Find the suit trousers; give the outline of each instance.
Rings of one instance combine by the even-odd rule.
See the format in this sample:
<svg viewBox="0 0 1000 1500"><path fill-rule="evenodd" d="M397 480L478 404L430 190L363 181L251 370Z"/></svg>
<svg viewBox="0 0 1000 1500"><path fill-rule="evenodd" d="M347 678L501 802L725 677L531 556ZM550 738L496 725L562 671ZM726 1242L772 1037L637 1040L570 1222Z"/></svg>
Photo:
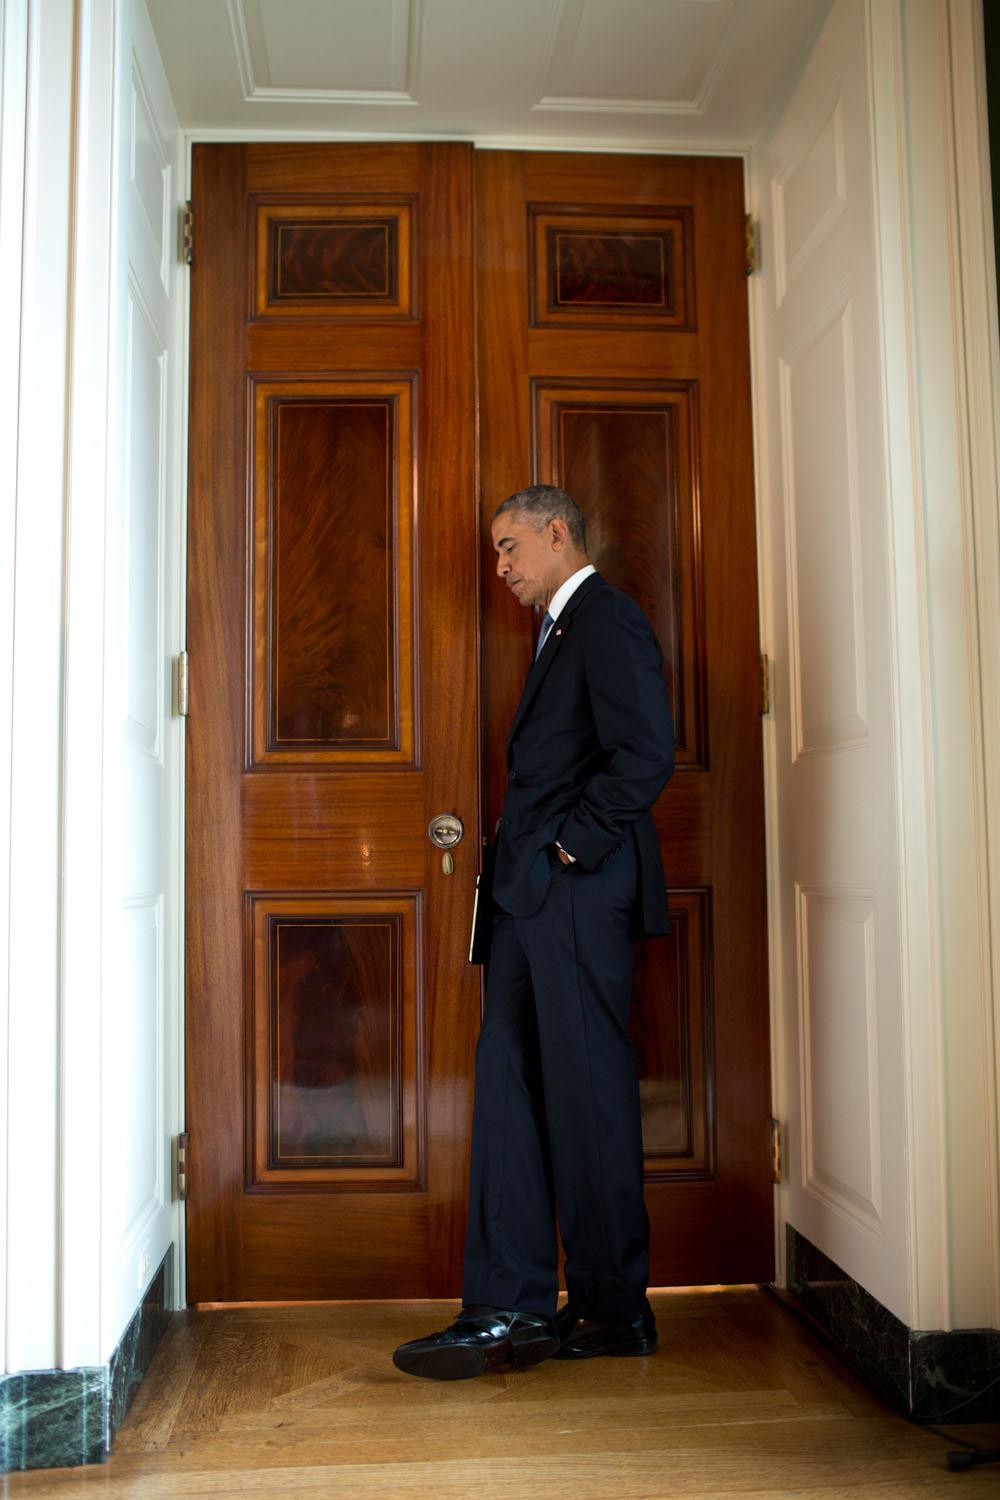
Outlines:
<svg viewBox="0 0 1000 1500"><path fill-rule="evenodd" d="M483 1023L477 1048L463 1302L553 1315L558 1293L556 1213L565 1252L565 1272L570 1301L579 1316L602 1321L631 1321L640 1315L647 1285L649 1224L643 1195L643 1155L636 1057L629 1033L633 951L630 929L638 876L635 843L630 837L594 871L563 865L553 851L551 881L542 907L530 917L494 916Z"/></svg>

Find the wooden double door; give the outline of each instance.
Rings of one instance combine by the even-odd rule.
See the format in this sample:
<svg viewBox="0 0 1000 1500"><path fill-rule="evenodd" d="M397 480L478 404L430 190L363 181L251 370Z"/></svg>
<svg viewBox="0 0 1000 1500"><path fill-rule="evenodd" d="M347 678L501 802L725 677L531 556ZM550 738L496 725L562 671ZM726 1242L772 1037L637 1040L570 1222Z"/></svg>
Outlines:
<svg viewBox="0 0 1000 1500"><path fill-rule="evenodd" d="M637 948L634 1031L640 1065L654 1285L762 1280L772 1275L765 893L755 537L741 163L728 159L477 152L462 143L202 145L194 147L188 570L187 953L188 1301L444 1296L460 1291L474 1049L481 1007L481 971L465 961L475 873L504 792L504 738L533 650L534 621L494 578L488 523L499 500L530 481L562 483L585 507L594 563L647 610L661 641L676 730L677 770L656 810L670 892L673 933ZM465 836L445 855L427 833L440 813L460 818Z"/></svg>

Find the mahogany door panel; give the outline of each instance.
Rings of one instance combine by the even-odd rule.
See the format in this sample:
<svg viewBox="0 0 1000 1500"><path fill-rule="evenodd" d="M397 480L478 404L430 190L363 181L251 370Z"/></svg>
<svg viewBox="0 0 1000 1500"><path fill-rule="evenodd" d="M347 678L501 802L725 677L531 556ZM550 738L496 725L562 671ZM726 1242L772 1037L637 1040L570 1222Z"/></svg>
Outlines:
<svg viewBox="0 0 1000 1500"><path fill-rule="evenodd" d="M253 726L249 765L328 766L367 764L410 766L414 763L413 551L414 377L272 379L254 371L249 380L252 415L252 675L249 682L248 721Z"/></svg>
<svg viewBox="0 0 1000 1500"><path fill-rule="evenodd" d="M592 561L645 609L659 637L676 732L677 769L655 811L670 891L672 932L637 949L633 1030L639 1058L654 1285L768 1279L773 1273L768 1119L769 1091L762 755L759 710L759 648L746 282L743 268L743 168L737 160L486 151L476 159L480 459L484 574L493 575L488 521L504 496L530 482L560 483L584 506ZM488 826L498 816L505 784L504 735L533 652L533 621L506 589L485 582L483 621L484 806Z"/></svg>
<svg viewBox="0 0 1000 1500"><path fill-rule="evenodd" d="M577 499L587 515L588 544L608 580L627 591L641 606L655 628L664 659L666 680L672 687L676 764L703 765L706 747L704 656L698 647L704 636L704 602L701 592L696 479L699 464L697 386L693 381L556 381L532 378L531 387L535 464Z"/></svg>
<svg viewBox="0 0 1000 1500"><path fill-rule="evenodd" d="M247 896L247 914L252 1014L249 1038L252 1051L247 1104L247 1188L302 1189L307 1183L324 1191L382 1190L389 1182L417 1186L422 1179L417 1101L419 1008L416 979L416 893L390 897L323 898Z"/></svg>
<svg viewBox="0 0 1000 1500"><path fill-rule="evenodd" d="M616 206L579 205L566 201L528 204L529 258L529 326L687 331L695 328L693 217L690 207ZM558 193L565 194L565 183L558 184Z"/></svg>
<svg viewBox="0 0 1000 1500"><path fill-rule="evenodd" d="M199 239L193 272L188 631L192 663L187 796L189 1295L191 1301L441 1295L453 1289L461 1252L467 1167L469 1090L481 984L465 955L471 889L478 862L476 545L470 147L450 145L316 146L196 146L192 193ZM437 812L457 813L468 828L449 875L425 830Z"/></svg>

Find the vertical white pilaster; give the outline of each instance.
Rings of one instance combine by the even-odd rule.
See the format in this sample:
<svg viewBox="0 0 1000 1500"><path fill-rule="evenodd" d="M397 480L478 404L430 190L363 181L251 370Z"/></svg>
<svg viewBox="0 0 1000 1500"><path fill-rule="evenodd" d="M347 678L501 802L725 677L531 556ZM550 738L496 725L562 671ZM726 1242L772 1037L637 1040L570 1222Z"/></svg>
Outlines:
<svg viewBox="0 0 1000 1500"><path fill-rule="evenodd" d="M65 624L61 973L60 992L60 1336L57 1364L64 1368L101 1363L102 1251L101 1227L102 1001L106 982L103 909L104 705L105 547L108 462L113 110L115 73L115 0L77 0L78 36L74 109L74 208L71 243L70 367L67 422L68 453Z"/></svg>
<svg viewBox="0 0 1000 1500"><path fill-rule="evenodd" d="M983 406L994 401L995 303L986 269L984 236L990 210L982 200L981 37L968 28L973 6L942 0L906 0L899 30L905 134L905 197L912 318L908 346L915 436L913 459L921 514L927 643L921 661L931 702L929 758L933 768L933 805L928 810L934 864L928 920L936 934L930 997L915 987L904 997L908 1014L914 1264L914 1327L945 1329L990 1326L998 1314L996 1095L983 688L997 705L983 646L996 650L997 636L980 606L997 596L999 562L995 546L995 435ZM970 359L980 383L970 385Z"/></svg>
<svg viewBox="0 0 1000 1500"><path fill-rule="evenodd" d="M0 887L0 1057L0 1200L6 1209L8 1184L9 1037L10 883L9 845L11 808L14 586L17 462L17 422L20 361L22 236L28 48L27 11L24 4L0 0L0 799ZM0 1235L0 1357L6 1358L7 1228Z"/></svg>
<svg viewBox="0 0 1000 1500"><path fill-rule="evenodd" d="M74 20L74 0L29 0L22 274L21 280L11 714L8 1081L7 1368L46 1368L56 1364L59 1336L58 1141L59 975L64 539L68 309L67 247L70 241Z"/></svg>
<svg viewBox="0 0 1000 1500"><path fill-rule="evenodd" d="M971 759L974 774L977 827L975 851L978 919L978 974L957 1021L963 1032L964 1048L949 1047L956 1064L951 1086L962 1101L970 1073L975 1082L969 1127L981 1144L972 1153L973 1171L982 1168L982 1180L962 1179L976 1203L977 1253L986 1263L982 1298L966 1312L964 1290L956 1289L956 1318L962 1321L983 1309L992 1327L1000 1328L1000 937L1000 345L985 72L985 49L982 8L965 0L947 0L947 21L950 62L950 154L954 163L955 242L957 247L956 284L959 290L960 354L959 407L971 590L969 604ZM962 1279L966 1268L956 1256L956 1275Z"/></svg>

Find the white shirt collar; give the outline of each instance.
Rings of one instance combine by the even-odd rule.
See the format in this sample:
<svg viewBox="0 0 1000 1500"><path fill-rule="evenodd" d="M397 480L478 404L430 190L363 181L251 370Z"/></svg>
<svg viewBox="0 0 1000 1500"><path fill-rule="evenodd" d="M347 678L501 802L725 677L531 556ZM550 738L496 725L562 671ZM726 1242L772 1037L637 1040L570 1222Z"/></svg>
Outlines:
<svg viewBox="0 0 1000 1500"><path fill-rule="evenodd" d="M574 592L587 577L596 572L595 565L588 564L573 574L558 588L548 606L547 611L551 619L555 621Z"/></svg>

